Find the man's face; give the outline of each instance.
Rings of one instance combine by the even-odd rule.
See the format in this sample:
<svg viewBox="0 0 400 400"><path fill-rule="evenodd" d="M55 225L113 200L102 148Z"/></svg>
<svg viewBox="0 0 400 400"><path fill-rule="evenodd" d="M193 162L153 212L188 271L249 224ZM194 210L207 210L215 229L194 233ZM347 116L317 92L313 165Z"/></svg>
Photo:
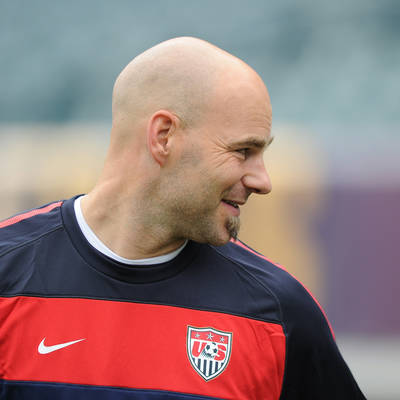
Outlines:
<svg viewBox="0 0 400 400"><path fill-rule="evenodd" d="M183 152L177 169L171 182L171 191L169 195L171 201L177 231L184 237L200 242L206 242L220 246L238 235L240 220L240 206L244 204L251 193L265 194L270 192L271 184L263 162L263 152L271 141L270 132L271 113L267 91L244 88L240 97L232 96L220 96L220 100L209 113L205 121L194 129L187 132L184 141Z"/></svg>

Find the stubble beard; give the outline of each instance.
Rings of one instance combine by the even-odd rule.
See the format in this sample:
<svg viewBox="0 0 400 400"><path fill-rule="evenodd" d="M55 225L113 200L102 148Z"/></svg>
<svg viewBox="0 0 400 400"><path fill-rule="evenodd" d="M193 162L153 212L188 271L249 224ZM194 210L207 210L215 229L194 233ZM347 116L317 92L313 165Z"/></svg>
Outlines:
<svg viewBox="0 0 400 400"><path fill-rule="evenodd" d="M221 224L218 228L218 222L214 219L207 218L207 215L196 214L187 214L181 209L180 215L174 217L174 222L178 224L176 231L181 232L180 237L202 243L208 243L215 246L220 246L226 244L231 239L237 240L240 228L240 219L236 216L229 216L222 227L225 229L225 234L222 234L221 229ZM183 229L181 224L177 221L185 221ZM228 238L225 237L227 233Z"/></svg>
<svg viewBox="0 0 400 400"><path fill-rule="evenodd" d="M209 203L207 200L216 197L212 190L207 191L203 196L196 199L188 195L180 196L184 191L182 187L179 190L164 192L169 194L168 199L164 203L164 207L161 219L164 226L168 226L175 237L187 239L202 243L208 243L215 246L220 246L225 244L231 239L237 240L240 227L240 221L239 216L223 216L225 221L221 221L221 216L213 202ZM170 206L166 209L165 204ZM171 185L168 189L171 189Z"/></svg>

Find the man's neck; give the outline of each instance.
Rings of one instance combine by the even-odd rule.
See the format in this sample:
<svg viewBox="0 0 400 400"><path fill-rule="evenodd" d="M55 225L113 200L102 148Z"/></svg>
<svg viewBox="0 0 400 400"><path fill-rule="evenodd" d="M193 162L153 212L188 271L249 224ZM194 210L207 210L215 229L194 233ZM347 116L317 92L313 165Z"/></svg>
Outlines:
<svg viewBox="0 0 400 400"><path fill-rule="evenodd" d="M81 210L84 218L89 227L99 239L106 246L113 252L119 256L128 259L143 259L155 257L170 253L176 250L185 243L185 239L175 239L171 237L161 228L154 224L146 224L142 222L144 219L140 211L140 207L136 208L133 201L129 208L123 207L116 201L116 196L108 198L105 193L93 191L81 199Z"/></svg>

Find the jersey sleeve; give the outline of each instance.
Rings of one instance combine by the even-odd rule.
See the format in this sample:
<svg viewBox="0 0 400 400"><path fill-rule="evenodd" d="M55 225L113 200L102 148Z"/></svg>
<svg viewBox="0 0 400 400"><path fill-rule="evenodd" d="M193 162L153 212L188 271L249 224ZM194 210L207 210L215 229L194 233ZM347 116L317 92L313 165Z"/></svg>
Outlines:
<svg viewBox="0 0 400 400"><path fill-rule="evenodd" d="M245 271L256 279L266 290L265 297L272 293L279 309L279 319L286 337L285 368L281 393L279 400L361 400L365 399L337 346L332 328L324 311L310 291L280 265L274 263L242 242L234 241L235 248L230 251L235 252L234 257L240 261Z"/></svg>
<svg viewBox="0 0 400 400"><path fill-rule="evenodd" d="M290 276L285 279L286 290L279 295L281 306L284 329L287 337L286 364L284 379L280 400L319 399L330 400L339 399L354 400L365 399L352 375L337 346L331 326L323 310L311 293L299 282L294 277Z"/></svg>

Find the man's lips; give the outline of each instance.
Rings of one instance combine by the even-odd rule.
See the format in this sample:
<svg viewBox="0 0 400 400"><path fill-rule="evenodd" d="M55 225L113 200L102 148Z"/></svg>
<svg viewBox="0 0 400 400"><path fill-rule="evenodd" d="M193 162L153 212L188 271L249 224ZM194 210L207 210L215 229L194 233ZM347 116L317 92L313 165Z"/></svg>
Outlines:
<svg viewBox="0 0 400 400"><path fill-rule="evenodd" d="M239 216L240 214L240 210L239 205L243 205L245 203L243 202L236 201L225 199L223 199L222 202L230 210L235 216Z"/></svg>

